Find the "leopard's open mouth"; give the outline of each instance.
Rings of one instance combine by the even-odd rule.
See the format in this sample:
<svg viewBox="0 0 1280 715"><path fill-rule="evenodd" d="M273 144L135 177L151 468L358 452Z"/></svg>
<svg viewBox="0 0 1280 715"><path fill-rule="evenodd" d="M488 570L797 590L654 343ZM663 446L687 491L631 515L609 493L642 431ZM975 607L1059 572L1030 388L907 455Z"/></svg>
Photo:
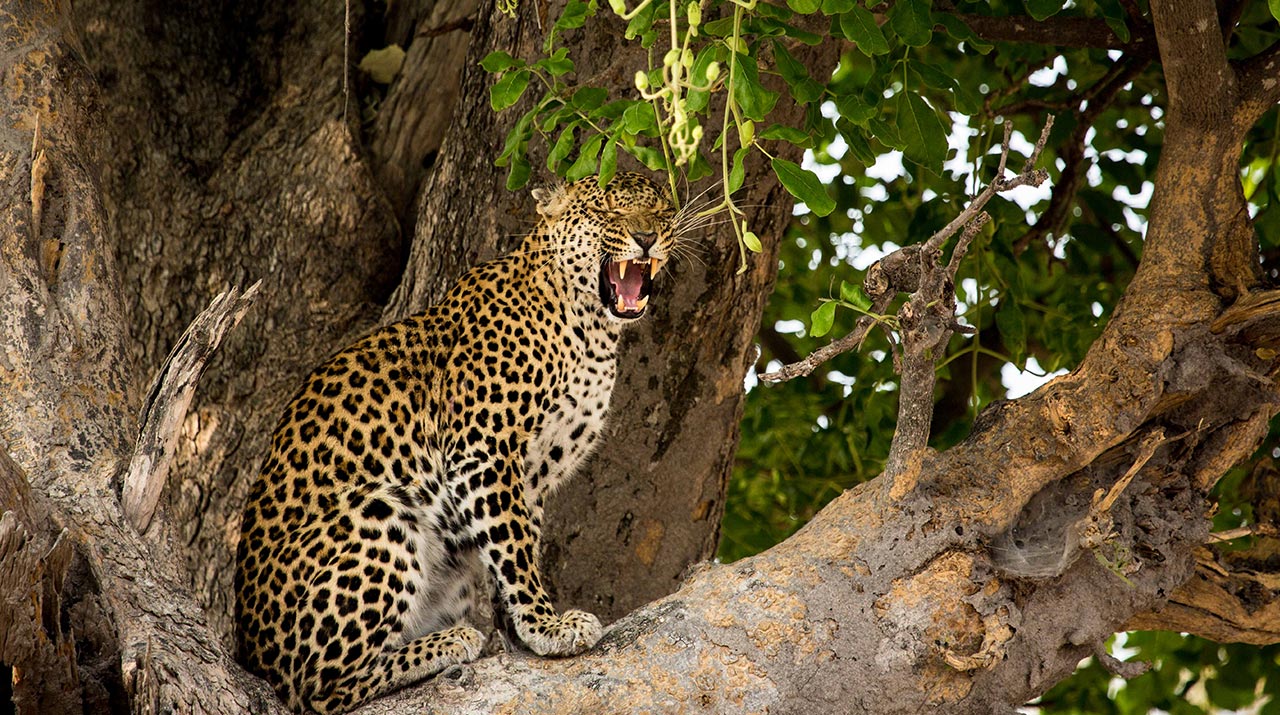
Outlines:
<svg viewBox="0 0 1280 715"><path fill-rule="evenodd" d="M600 276L600 296L603 303L612 314L620 318L631 319L638 318L644 314L653 288L653 282L663 262L662 258L646 257L629 260L616 261L606 257L601 263Z"/></svg>

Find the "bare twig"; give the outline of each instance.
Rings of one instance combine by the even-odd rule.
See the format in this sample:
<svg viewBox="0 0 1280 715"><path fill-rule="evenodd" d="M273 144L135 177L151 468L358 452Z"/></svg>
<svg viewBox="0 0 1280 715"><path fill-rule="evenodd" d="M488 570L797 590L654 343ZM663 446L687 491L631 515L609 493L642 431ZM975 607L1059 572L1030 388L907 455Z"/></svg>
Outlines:
<svg viewBox="0 0 1280 715"><path fill-rule="evenodd" d="M1261 523L1248 526L1244 526L1208 534L1207 543L1220 543L1250 536L1275 537L1280 535L1280 528L1275 525Z"/></svg>
<svg viewBox="0 0 1280 715"><path fill-rule="evenodd" d="M145 533L150 525L172 463L177 439L197 384L208 362L227 333L238 324L250 306L261 285L260 280L242 294L237 288L220 293L186 330L167 358L154 380L143 406L140 432L123 486L124 512L138 533Z"/></svg>
<svg viewBox="0 0 1280 715"><path fill-rule="evenodd" d="M815 351L805 358L786 365L776 371L760 374L759 379L766 382L781 382L809 375L820 365L839 355L856 349L860 346L873 325L879 322L869 315L859 317L853 330L848 334ZM876 300L869 312L878 314L883 312L888 306L890 298L886 300Z"/></svg>

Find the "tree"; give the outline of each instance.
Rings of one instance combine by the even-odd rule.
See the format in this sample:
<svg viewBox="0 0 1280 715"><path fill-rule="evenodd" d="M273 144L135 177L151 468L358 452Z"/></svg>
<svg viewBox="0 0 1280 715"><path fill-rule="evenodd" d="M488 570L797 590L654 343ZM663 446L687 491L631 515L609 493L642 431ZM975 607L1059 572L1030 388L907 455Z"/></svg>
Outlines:
<svg viewBox="0 0 1280 715"><path fill-rule="evenodd" d="M866 9L851 2L712 4L673 23L691 53L661 64L664 2L619 7L629 21L574 1L523 6L509 19L487 5L403 3L371 8L318 3L289 7L117 4L4 4L10 58L4 102L5 194L0 287L2 344L0 583L6 585L0 660L16 668L15 701L38 712L72 707L220 712L276 709L271 693L232 663L226 647L230 562L239 508L279 407L301 374L355 334L427 304L468 265L507 247L526 225L527 201L498 184L521 185L543 161L563 173L606 171L613 160L668 165L701 127L710 145L690 154L686 176L716 171L750 221L722 225L668 286L655 314L627 347L613 437L580 485L552 509L548 575L563 601L620 620L592 654L560 661L497 656L368 706L369 712L405 710L426 697L443 713L505 702L523 713L707 707L724 711L982 711L1019 704L1049 689L1126 622L1273 643L1275 599L1263 574L1235 573L1229 560L1204 551L1209 488L1260 444L1276 411L1274 305L1258 247L1274 245L1274 133L1264 121L1280 96L1276 23L1261 2L1112 4L1019 3L995 9L907 0ZM949 274L910 250L868 299L934 295L900 311L902 424L884 475L838 497L799 532L761 555L681 573L713 553L743 405L741 386L777 263L793 194L808 204L810 239L841 230L857 197L839 184L827 190L799 165L804 144L831 160L837 134L854 161L900 146L920 179L894 187L909 215L875 212L905 243L919 243L960 211L925 195L947 152L938 107L980 111L977 88L944 66L970 70L1005 114L1089 105L1054 124L1055 193L1025 238L1020 215L990 203L997 227L964 234L992 264L1048 253L1046 235L1076 247L1111 229L1116 209L1083 188L1085 138L1127 85L1163 88L1164 114L1147 146L1159 158L1143 246L1113 235L1098 256L1142 252L1122 299L1077 354L1048 342L1055 330L1004 305L976 328L997 331L1005 353L1059 355L1075 370L1027 397L986 408L968 431L927 446L937 337L952 326ZM343 69L393 41L408 51L387 89ZM1071 45L1072 82L1029 89L1022 70L1058 55L1045 39ZM1058 547L1099 555L1021 571L1002 556ZM1246 145L1253 203L1268 210L1249 213L1236 166ZM774 357L796 349L769 325L764 340ZM633 99L633 74L649 68L641 84L653 103ZM818 299L811 288L792 288L792 305ZM1026 284L1008 294L1025 303L1040 295ZM993 388L971 379L967 391L989 400ZM830 96L839 115L824 118L818 98ZM852 285L842 302L868 309ZM891 49L921 61L880 60ZM972 52L998 42L994 60ZM1102 47L1121 53L1107 69Z"/></svg>

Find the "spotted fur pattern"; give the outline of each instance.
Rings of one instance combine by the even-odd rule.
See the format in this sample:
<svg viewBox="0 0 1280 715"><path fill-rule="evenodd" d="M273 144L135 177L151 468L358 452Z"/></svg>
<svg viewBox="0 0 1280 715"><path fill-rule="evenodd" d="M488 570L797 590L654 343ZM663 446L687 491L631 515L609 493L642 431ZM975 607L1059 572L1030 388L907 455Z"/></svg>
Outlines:
<svg viewBox="0 0 1280 715"><path fill-rule="evenodd" d="M476 598L491 597L500 626L535 654L570 656L593 646L602 633L597 617L581 611L555 612L537 568L544 497L588 457L601 431L613 389L617 343L622 326L643 314L652 280L675 246L675 213L665 192L638 174L619 174L604 190L591 178L538 194L540 222L515 253L475 268L436 307L375 332L335 355L312 373L285 409L244 512L236 569L236 638L241 662L267 680L294 711L340 712L478 655L484 637L466 622ZM651 270L643 284L624 275ZM476 593L486 581L495 592Z"/></svg>

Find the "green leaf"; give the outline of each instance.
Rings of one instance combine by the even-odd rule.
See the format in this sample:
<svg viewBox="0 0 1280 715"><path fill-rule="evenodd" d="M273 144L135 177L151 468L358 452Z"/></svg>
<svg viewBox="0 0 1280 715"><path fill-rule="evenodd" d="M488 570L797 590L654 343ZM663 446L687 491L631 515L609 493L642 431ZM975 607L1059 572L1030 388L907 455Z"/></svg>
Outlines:
<svg viewBox="0 0 1280 715"><path fill-rule="evenodd" d="M500 111L514 105L524 93L530 81L531 73L526 68L505 73L490 89L490 102L493 110Z"/></svg>
<svg viewBox="0 0 1280 715"><path fill-rule="evenodd" d="M788 7L797 13L804 14L811 14L817 12L822 5L821 0L787 0Z"/></svg>
<svg viewBox="0 0 1280 715"><path fill-rule="evenodd" d="M896 123L904 144L903 150L905 155L935 172L940 173L947 154L947 139L946 132L935 111L918 95L913 92L904 91L897 94L896 101L898 114Z"/></svg>
<svg viewBox="0 0 1280 715"><path fill-rule="evenodd" d="M732 17L727 17L702 24L701 33L714 37L726 37L732 34L734 23ZM651 4L656 5L656 3Z"/></svg>
<svg viewBox="0 0 1280 715"><path fill-rule="evenodd" d="M646 102L636 102L623 113L623 124L626 131L633 135L651 135L657 133L657 121L653 106Z"/></svg>
<svg viewBox="0 0 1280 715"><path fill-rule="evenodd" d="M773 46L773 52L776 65L779 72L787 83L795 100L802 104L808 104L818 99L823 95L824 87L811 79L805 66L793 57L790 53L781 43L775 42Z"/></svg>
<svg viewBox="0 0 1280 715"><path fill-rule="evenodd" d="M872 151L865 135L865 131L859 127L848 127L842 133L849 147L849 152L857 161L865 166L871 166L875 164L878 157L876 153Z"/></svg>
<svg viewBox="0 0 1280 715"><path fill-rule="evenodd" d="M756 58L736 52L731 52L731 61L735 63L733 93L733 97L745 116L750 119L761 122L772 109L778 98L778 93L768 90L760 83Z"/></svg>
<svg viewBox="0 0 1280 715"><path fill-rule="evenodd" d="M861 287L842 280L840 286L840 292L841 300L864 310L869 310L873 302Z"/></svg>
<svg viewBox="0 0 1280 715"><path fill-rule="evenodd" d="M794 13L788 8L766 2L756 5L756 12L760 17L775 20L787 20L793 17Z"/></svg>
<svg viewBox="0 0 1280 715"><path fill-rule="evenodd" d="M620 119L625 111L638 101L643 100L614 100L597 109L592 111L590 116L594 119L604 119L615 120Z"/></svg>
<svg viewBox="0 0 1280 715"><path fill-rule="evenodd" d="M846 94L835 97L835 102L837 110L841 116L853 123L865 127L869 121L877 116L877 108L866 103L861 96L854 94Z"/></svg>
<svg viewBox="0 0 1280 715"><path fill-rule="evenodd" d="M1018 364L1020 368L1024 366L1024 356L1026 349L1027 332L1025 316L1015 300L1006 295L1001 301L995 317L996 324L1007 352Z"/></svg>
<svg viewBox="0 0 1280 715"><path fill-rule="evenodd" d="M743 242L750 251L754 253L762 253L762 245L757 235L754 232L748 231L743 232Z"/></svg>
<svg viewBox="0 0 1280 715"><path fill-rule="evenodd" d="M769 140L777 140L786 141L799 146L808 148L812 146L812 140L809 134L799 129L792 127L779 124L773 124L758 134L759 138Z"/></svg>
<svg viewBox="0 0 1280 715"><path fill-rule="evenodd" d="M610 137L605 144L600 158L599 185L602 188L608 184L616 173L617 163L617 141L616 137Z"/></svg>
<svg viewBox="0 0 1280 715"><path fill-rule="evenodd" d="M1130 39L1130 34L1126 24L1127 12L1118 0L1096 0L1099 9L1102 13L1105 23L1122 43L1128 43Z"/></svg>
<svg viewBox="0 0 1280 715"><path fill-rule="evenodd" d="M926 86L943 91L953 91L956 86L956 81L949 74L934 66L924 62L909 62L908 69L919 78Z"/></svg>
<svg viewBox="0 0 1280 715"><path fill-rule="evenodd" d="M699 52L690 71L690 81L697 86L703 86L707 81L707 71L712 62L722 61L725 49L722 45L717 44L706 47ZM686 96L687 110L694 113L700 112L708 106L711 92L698 90L690 90Z"/></svg>
<svg viewBox="0 0 1280 715"><path fill-rule="evenodd" d="M561 14L546 37L544 44L544 52L550 52L555 43L557 35L563 31L582 27L585 23L587 18L595 15L597 7L595 0L568 0Z"/></svg>
<svg viewBox="0 0 1280 715"><path fill-rule="evenodd" d="M563 47L558 49L551 55L535 62L533 66L544 69L553 76L559 77L574 70L575 66L571 59L567 57L568 49Z"/></svg>
<svg viewBox="0 0 1280 715"><path fill-rule="evenodd" d="M1062 0L1026 0L1026 8L1028 13L1037 21L1042 21L1060 12L1063 8L1063 4Z"/></svg>
<svg viewBox="0 0 1280 715"><path fill-rule="evenodd" d="M577 158L565 173L565 179L571 182L584 178L596 172L599 154L606 136L597 133L581 147Z"/></svg>
<svg viewBox="0 0 1280 715"><path fill-rule="evenodd" d="M654 171L666 171L667 167L666 158L660 150L655 148L641 145L627 144L623 144L622 149L633 156L648 168Z"/></svg>
<svg viewBox="0 0 1280 715"><path fill-rule="evenodd" d="M932 38L933 23L930 11L930 0L898 0L889 11L889 24L896 34L908 45L914 47L921 47L927 45Z"/></svg>
<svg viewBox="0 0 1280 715"><path fill-rule="evenodd" d="M935 23L943 26L951 37L964 42L978 52L985 55L993 49L993 45L980 39L966 23L955 15L948 13L941 13L933 18Z"/></svg>
<svg viewBox="0 0 1280 715"><path fill-rule="evenodd" d="M525 113L517 122L507 136L502 153L495 162L496 166L507 166L512 159L517 155L523 156L527 149L527 143L532 135L532 122L538 110L534 108Z"/></svg>
<svg viewBox="0 0 1280 715"><path fill-rule="evenodd" d="M854 43L861 52L868 56L888 54L890 48L881 29L876 22L874 16L865 8L855 5L852 9L840 15L838 21L841 32L845 38Z"/></svg>
<svg viewBox="0 0 1280 715"><path fill-rule="evenodd" d="M524 187L528 182L531 175L531 165L526 155L522 152L512 157L505 188L509 190L517 190Z"/></svg>
<svg viewBox="0 0 1280 715"><path fill-rule="evenodd" d="M762 35L780 34L788 38L793 39L810 46L818 46L828 39L826 35L813 33L791 24L781 22L761 21Z"/></svg>
<svg viewBox="0 0 1280 715"><path fill-rule="evenodd" d="M908 65L910 70L927 86L935 89L952 93L955 101L955 108L961 112L972 116L980 111L982 106L981 98L967 87L963 88L952 76L942 69L926 62L913 62Z"/></svg>
<svg viewBox="0 0 1280 715"><path fill-rule="evenodd" d="M574 147L575 141L574 135L577 125L576 123L570 123L561 133L549 152L546 161L547 169L554 174L559 174L559 167L568 156Z"/></svg>
<svg viewBox="0 0 1280 715"><path fill-rule="evenodd" d="M907 144L896 126L885 121L882 116L877 115L868 120L867 126L871 131L873 136L885 145L894 149L904 150Z"/></svg>
<svg viewBox="0 0 1280 715"><path fill-rule="evenodd" d="M825 187L814 173L790 161L775 157L771 163L773 170L789 193L808 207L810 211L819 216L827 216L835 209L835 202L827 192Z"/></svg>
<svg viewBox="0 0 1280 715"><path fill-rule="evenodd" d="M571 101L572 106L585 112L588 112L602 106L608 95L608 90L603 88L589 87L584 87L574 92Z"/></svg>
<svg viewBox="0 0 1280 715"><path fill-rule="evenodd" d="M499 50L491 53L482 60L480 64L482 68L491 73L496 73L517 67L523 67L525 64L523 60L516 59L507 53Z"/></svg>
<svg viewBox="0 0 1280 715"><path fill-rule="evenodd" d="M701 153L697 153L687 165L686 174L686 179L691 183L695 182L706 177L711 176L715 173L710 164Z"/></svg>
<svg viewBox="0 0 1280 715"><path fill-rule="evenodd" d="M595 2L589 3L585 0L569 0L559 18L554 25L554 30L558 31L579 28L584 25L587 17L594 16L596 9Z"/></svg>
<svg viewBox="0 0 1280 715"><path fill-rule="evenodd" d="M625 39L630 40L637 37L641 38L641 45L646 48L651 47L658 33L653 28L653 23L659 3L655 2L650 2L630 20L624 34ZM702 26L705 32L706 25Z"/></svg>
<svg viewBox="0 0 1280 715"><path fill-rule="evenodd" d="M553 100L538 103L544 107L539 124L539 129L544 133L549 133L562 124L577 116L577 112L571 106L563 104L557 100Z"/></svg>
<svg viewBox="0 0 1280 715"><path fill-rule="evenodd" d="M821 4L821 11L827 15L837 15L848 11L857 6L855 0L823 0Z"/></svg>
<svg viewBox="0 0 1280 715"><path fill-rule="evenodd" d="M831 329L834 323L834 317L837 304L831 300L818 305L820 306L812 312L810 320L811 324L810 333L811 337L821 337L827 334Z"/></svg>
<svg viewBox="0 0 1280 715"><path fill-rule="evenodd" d="M1268 0L1268 7L1273 18L1280 20L1280 0Z"/></svg>
<svg viewBox="0 0 1280 715"><path fill-rule="evenodd" d="M750 150L751 146L743 146L734 153L733 159L728 181L728 193L732 194L738 190L743 184L745 176L744 159Z"/></svg>

